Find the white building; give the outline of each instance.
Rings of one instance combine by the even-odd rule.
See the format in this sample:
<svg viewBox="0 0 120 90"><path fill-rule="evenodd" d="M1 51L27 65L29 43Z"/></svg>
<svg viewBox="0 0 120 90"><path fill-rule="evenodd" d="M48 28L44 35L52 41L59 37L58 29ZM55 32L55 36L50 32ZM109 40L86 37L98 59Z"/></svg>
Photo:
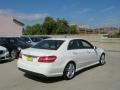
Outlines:
<svg viewBox="0 0 120 90"><path fill-rule="evenodd" d="M22 32L24 24L21 22L10 16L6 16L0 15L0 37L18 37L22 35Z"/></svg>

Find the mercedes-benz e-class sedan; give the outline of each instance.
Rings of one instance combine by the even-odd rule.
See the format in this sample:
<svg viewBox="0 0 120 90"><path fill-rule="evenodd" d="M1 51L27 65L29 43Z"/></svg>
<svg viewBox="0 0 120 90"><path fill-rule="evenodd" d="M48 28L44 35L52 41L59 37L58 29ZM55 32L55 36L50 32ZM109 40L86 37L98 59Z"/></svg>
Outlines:
<svg viewBox="0 0 120 90"><path fill-rule="evenodd" d="M23 50L21 52L19 56L18 62L17 63L17 67L21 70L27 73L31 73L48 77L59 76L63 76L65 80L66 79L72 79L75 75L76 72L84 68L97 64L101 64L101 65L105 64L105 53L103 49L95 47L92 44L85 40L80 38L49 38L51 39L47 39L40 42L36 45L31 48Z"/></svg>

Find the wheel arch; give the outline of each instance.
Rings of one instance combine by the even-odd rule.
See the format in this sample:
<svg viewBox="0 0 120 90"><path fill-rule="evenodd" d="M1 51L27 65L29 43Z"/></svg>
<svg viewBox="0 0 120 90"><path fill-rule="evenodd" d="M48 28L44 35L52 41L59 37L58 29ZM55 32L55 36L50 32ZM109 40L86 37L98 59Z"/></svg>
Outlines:
<svg viewBox="0 0 120 90"><path fill-rule="evenodd" d="M76 63L72 60L68 62L65 66L63 72L63 77L65 80L69 80L73 78L74 76L75 78L76 68ZM69 64L72 63L73 64L75 68L74 70L74 74L70 79L66 74L66 68L68 64Z"/></svg>
<svg viewBox="0 0 120 90"><path fill-rule="evenodd" d="M76 68L76 64L75 61L71 60L66 63L64 69L66 68L66 67L69 63L73 63L75 65L75 68ZM63 71L64 71L64 70Z"/></svg>
<svg viewBox="0 0 120 90"><path fill-rule="evenodd" d="M105 56L106 55L105 52L102 52L100 56L100 58L103 54Z"/></svg>

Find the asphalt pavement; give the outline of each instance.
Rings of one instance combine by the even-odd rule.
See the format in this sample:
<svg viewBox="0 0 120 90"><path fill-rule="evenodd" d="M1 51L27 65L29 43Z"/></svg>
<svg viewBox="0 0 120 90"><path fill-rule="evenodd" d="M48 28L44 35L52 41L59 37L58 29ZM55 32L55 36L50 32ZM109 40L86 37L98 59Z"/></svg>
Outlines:
<svg viewBox="0 0 120 90"><path fill-rule="evenodd" d="M120 52L106 52L106 64L102 66L96 65L93 67L92 67L82 70L79 72L77 74L72 80L64 80L60 77L50 78L42 78L30 75L28 75L23 72L18 70L16 65L17 61L18 60L13 60L5 61L0 63L0 90L120 90Z"/></svg>

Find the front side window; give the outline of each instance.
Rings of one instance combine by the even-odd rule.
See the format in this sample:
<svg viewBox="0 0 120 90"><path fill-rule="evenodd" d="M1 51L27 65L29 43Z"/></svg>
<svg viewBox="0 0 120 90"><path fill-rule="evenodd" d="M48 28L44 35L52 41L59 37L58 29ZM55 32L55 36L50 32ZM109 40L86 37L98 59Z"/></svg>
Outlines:
<svg viewBox="0 0 120 90"><path fill-rule="evenodd" d="M81 40L83 47L83 48L88 49L92 49L93 47L90 43L84 40Z"/></svg>
<svg viewBox="0 0 120 90"><path fill-rule="evenodd" d="M54 50L56 50L62 45L64 41L62 40L44 40L40 42L36 45L31 48L43 49Z"/></svg>

